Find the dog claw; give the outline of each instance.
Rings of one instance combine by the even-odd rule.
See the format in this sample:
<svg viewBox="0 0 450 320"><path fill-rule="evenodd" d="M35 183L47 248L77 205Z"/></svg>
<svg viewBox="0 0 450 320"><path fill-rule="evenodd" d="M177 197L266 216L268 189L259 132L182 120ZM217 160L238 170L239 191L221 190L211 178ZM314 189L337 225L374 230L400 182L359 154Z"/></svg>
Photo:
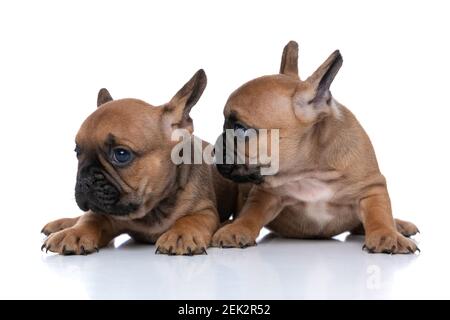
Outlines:
<svg viewBox="0 0 450 320"><path fill-rule="evenodd" d="M41 251L43 251L43 250L46 246L45 242L41 247Z"/></svg>
<svg viewBox="0 0 450 320"><path fill-rule="evenodd" d="M362 247L362 251L367 250L367 246L364 244Z"/></svg>
<svg viewBox="0 0 450 320"><path fill-rule="evenodd" d="M372 248L367 247L365 244L364 244L362 248L363 252L364 250L369 253L374 253L374 249Z"/></svg>
<svg viewBox="0 0 450 320"><path fill-rule="evenodd" d="M202 248L202 254L208 255L207 254L206 248Z"/></svg>
<svg viewBox="0 0 450 320"><path fill-rule="evenodd" d="M82 255L87 255L87 253L83 245L82 247L81 245L80 250Z"/></svg>
<svg viewBox="0 0 450 320"><path fill-rule="evenodd" d="M413 247L409 246L407 248L409 252L415 254L416 252L420 253L422 251L417 247L414 249Z"/></svg>
<svg viewBox="0 0 450 320"><path fill-rule="evenodd" d="M94 249L98 254L99 250L98 247L95 247Z"/></svg>
<svg viewBox="0 0 450 320"><path fill-rule="evenodd" d="M75 252L72 250L66 250L66 246L63 246L62 253L64 255L73 255Z"/></svg>
<svg viewBox="0 0 450 320"><path fill-rule="evenodd" d="M160 247L158 246L155 251L155 254L160 254L161 252L160 251Z"/></svg>
<svg viewBox="0 0 450 320"><path fill-rule="evenodd" d="M241 242L240 241L239 245L241 249L244 249L249 247L253 245L256 245L256 243L252 243L252 244L249 243L245 244Z"/></svg>
<svg viewBox="0 0 450 320"><path fill-rule="evenodd" d="M46 251L44 252L48 253L49 249L50 251L51 246L50 244L47 248L46 246Z"/></svg>

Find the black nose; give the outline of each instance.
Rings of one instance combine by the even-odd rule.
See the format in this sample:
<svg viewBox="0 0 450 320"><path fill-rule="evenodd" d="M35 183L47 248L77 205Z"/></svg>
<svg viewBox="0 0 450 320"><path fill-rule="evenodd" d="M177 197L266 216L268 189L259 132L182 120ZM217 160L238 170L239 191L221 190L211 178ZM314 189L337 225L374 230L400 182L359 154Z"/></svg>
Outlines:
<svg viewBox="0 0 450 320"><path fill-rule="evenodd" d="M87 183L82 179L78 178L77 181L75 189L75 196L76 202L79 208L83 211L88 211L89 209L89 204L88 199L89 189L90 189Z"/></svg>
<svg viewBox="0 0 450 320"><path fill-rule="evenodd" d="M234 149L228 150L227 151L226 144L226 132L224 131L217 139L215 144L214 147L213 153L214 153L215 162L218 167L224 165L228 165L233 164L234 154Z"/></svg>
<svg viewBox="0 0 450 320"><path fill-rule="evenodd" d="M89 209L88 201L86 200L82 200L78 198L80 197L76 197L76 202L79 208L83 211L88 211Z"/></svg>
<svg viewBox="0 0 450 320"><path fill-rule="evenodd" d="M77 177L77 181L75 189L75 194L77 205L84 211L91 209L93 207L106 209L119 201L120 196L120 192L115 186L111 184L102 172L101 169L95 166L91 166L86 168L81 169Z"/></svg>

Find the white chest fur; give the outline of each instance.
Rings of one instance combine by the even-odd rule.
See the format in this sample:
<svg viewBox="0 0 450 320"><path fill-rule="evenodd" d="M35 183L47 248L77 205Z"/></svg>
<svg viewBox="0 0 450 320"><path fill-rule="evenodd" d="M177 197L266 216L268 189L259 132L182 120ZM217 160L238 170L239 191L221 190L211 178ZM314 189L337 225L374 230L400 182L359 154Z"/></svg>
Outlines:
<svg viewBox="0 0 450 320"><path fill-rule="evenodd" d="M306 203L303 213L308 219L313 221L321 228L325 226L332 221L335 217L328 209L328 206L326 202L314 202L310 203Z"/></svg>
<svg viewBox="0 0 450 320"><path fill-rule="evenodd" d="M283 186L282 188L285 195L296 200L308 203L327 202L331 199L334 193L327 183L321 181L313 178L306 178L300 180L291 182Z"/></svg>
<svg viewBox="0 0 450 320"><path fill-rule="evenodd" d="M304 178L296 181L292 181L283 185L278 188L278 192L289 198L290 202L295 208L295 203L302 202L303 204L301 212L308 220L311 220L320 227L323 227L335 218L333 214L329 211L328 203L332 198L334 194L334 190L327 183L315 178Z"/></svg>

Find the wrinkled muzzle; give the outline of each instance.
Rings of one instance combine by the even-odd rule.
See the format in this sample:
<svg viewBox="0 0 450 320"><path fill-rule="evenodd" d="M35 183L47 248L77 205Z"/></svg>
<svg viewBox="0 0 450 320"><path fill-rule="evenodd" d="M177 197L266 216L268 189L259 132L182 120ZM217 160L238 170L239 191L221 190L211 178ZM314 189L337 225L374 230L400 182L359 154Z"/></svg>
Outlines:
<svg viewBox="0 0 450 320"><path fill-rule="evenodd" d="M90 166L79 170L75 190L75 196L77 204L82 211L91 210L95 212L116 215L126 215L138 209L138 205L130 203L126 204L121 204L121 193L115 185L111 183L99 167L92 165Z"/></svg>
<svg viewBox="0 0 450 320"><path fill-rule="evenodd" d="M228 179L238 183L251 183L258 184L262 183L264 179L260 171L260 167L257 165L253 165L245 163L237 163L238 156L237 153L237 143L236 138L232 145L231 150L227 149L226 138L226 133L225 130L217 141L215 147L215 163L218 170L221 175Z"/></svg>

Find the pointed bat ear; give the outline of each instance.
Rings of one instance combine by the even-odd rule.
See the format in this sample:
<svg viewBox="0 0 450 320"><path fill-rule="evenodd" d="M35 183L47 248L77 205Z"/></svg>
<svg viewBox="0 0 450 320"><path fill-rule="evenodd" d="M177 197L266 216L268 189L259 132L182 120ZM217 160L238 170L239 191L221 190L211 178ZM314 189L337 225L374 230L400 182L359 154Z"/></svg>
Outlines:
<svg viewBox="0 0 450 320"><path fill-rule="evenodd" d="M332 53L326 61L305 81L309 82L315 90L315 97L309 102L319 102L324 100L328 100L331 95L329 90L332 83L336 75L341 67L343 63L343 59L338 49Z"/></svg>
<svg viewBox="0 0 450 320"><path fill-rule="evenodd" d="M176 94L165 107L165 112L170 116L172 127L183 128L193 130L192 120L189 115L192 108L199 100L207 84L207 78L203 69L199 69L194 75Z"/></svg>
<svg viewBox="0 0 450 320"><path fill-rule="evenodd" d="M299 78L298 71L298 46L297 42L293 41L291 41L284 47L280 68L280 74L283 74L295 77L295 78Z"/></svg>
<svg viewBox="0 0 450 320"><path fill-rule="evenodd" d="M334 112L335 114L339 115L338 107L332 98L330 90L330 86L336 75L342 65L343 61L342 57L339 51L337 50L305 81L301 84L299 86L293 98L294 112L298 119L305 123L313 123L323 116ZM304 86L306 82L308 85Z"/></svg>
<svg viewBox="0 0 450 320"><path fill-rule="evenodd" d="M99 90L97 101L97 107L101 106L103 104L113 100L113 99L108 90L104 88L103 88Z"/></svg>

